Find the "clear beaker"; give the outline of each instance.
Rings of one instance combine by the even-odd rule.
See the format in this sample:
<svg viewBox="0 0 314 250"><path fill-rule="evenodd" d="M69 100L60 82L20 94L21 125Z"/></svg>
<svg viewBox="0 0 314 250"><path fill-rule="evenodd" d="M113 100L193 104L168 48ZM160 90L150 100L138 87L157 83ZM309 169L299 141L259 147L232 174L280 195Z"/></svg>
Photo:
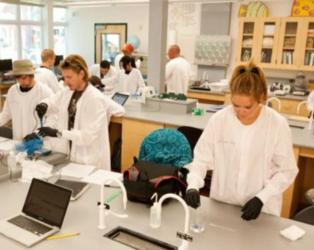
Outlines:
<svg viewBox="0 0 314 250"><path fill-rule="evenodd" d="M10 180L14 182L17 182L20 177L21 179L22 173L22 169L21 165L17 162L15 153L14 152L10 152L7 159L7 163L10 174Z"/></svg>
<svg viewBox="0 0 314 250"><path fill-rule="evenodd" d="M201 206L196 209L192 208L190 208L191 213L190 230L195 233L200 233L204 231L205 229L206 220L208 211L205 211L204 207Z"/></svg>

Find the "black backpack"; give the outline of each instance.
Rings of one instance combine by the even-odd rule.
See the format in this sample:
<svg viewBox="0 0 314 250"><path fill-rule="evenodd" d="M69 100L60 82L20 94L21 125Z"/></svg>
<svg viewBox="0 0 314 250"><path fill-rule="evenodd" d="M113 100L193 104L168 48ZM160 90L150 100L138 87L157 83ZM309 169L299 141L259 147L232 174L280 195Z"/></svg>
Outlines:
<svg viewBox="0 0 314 250"><path fill-rule="evenodd" d="M157 193L158 199L163 195L167 193L171 193L180 194L184 197L187 186L186 177L188 170L184 168L177 168L169 165L161 164L145 161L137 161L128 169L124 171L123 178L124 185L127 192L128 200L136 202L139 202L151 205L154 202L150 199L154 193Z"/></svg>

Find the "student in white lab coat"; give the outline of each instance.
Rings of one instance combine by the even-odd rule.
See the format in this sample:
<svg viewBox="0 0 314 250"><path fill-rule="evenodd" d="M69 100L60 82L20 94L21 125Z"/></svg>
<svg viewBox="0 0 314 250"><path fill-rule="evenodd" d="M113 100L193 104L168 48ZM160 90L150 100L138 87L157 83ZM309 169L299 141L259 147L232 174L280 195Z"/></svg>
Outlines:
<svg viewBox="0 0 314 250"><path fill-rule="evenodd" d="M40 122L36 114L35 109L36 105L40 103L44 99L53 94L47 86L36 82L34 78L34 74L35 72L31 61L27 60L18 60L13 63L13 71L10 73L16 77L17 83L10 87L4 105L2 112L0 114L0 126L5 125L8 121L12 120L13 137L14 140L21 140L27 135L31 133L40 126Z"/></svg>
<svg viewBox="0 0 314 250"><path fill-rule="evenodd" d="M103 85L105 85L104 89L105 93L113 93L113 92L115 88L118 83L118 72L115 68L114 66L110 65L110 62L105 60L104 60L99 64L95 64L91 66L89 70L91 75L94 75L100 78Z"/></svg>
<svg viewBox="0 0 314 250"><path fill-rule="evenodd" d="M191 66L189 62L180 55L180 47L177 45L172 45L168 50L168 56L170 60L166 65L165 80L167 91L169 93L175 93L177 94L182 93L186 95L188 90L188 86L191 73Z"/></svg>
<svg viewBox="0 0 314 250"><path fill-rule="evenodd" d="M53 50L51 49L44 49L41 54L41 58L42 62L41 67L36 69L35 74L35 79L39 82L48 86L53 92L54 93L56 93L62 89L62 85L58 82L58 80L56 76L52 70L53 65L54 67L55 59L55 54Z"/></svg>
<svg viewBox="0 0 314 250"><path fill-rule="evenodd" d="M132 94L138 92L145 87L145 83L141 73L135 66L134 58L133 58L129 56L125 56L121 58L121 63L125 73L125 76L123 82L123 91Z"/></svg>
<svg viewBox="0 0 314 250"><path fill-rule="evenodd" d="M45 100L41 104L37 105L36 109L39 116L43 116L47 112L47 120L45 127L39 128L39 134L45 137L49 137L45 145L55 151L69 154L71 161L83 164L90 164L110 171L110 151L106 110L103 94L88 82L88 68L84 59L78 55L70 55L60 65L64 78L65 83L68 87L59 92L54 96ZM56 114L56 119L50 119L52 114Z"/></svg>
<svg viewBox="0 0 314 250"><path fill-rule="evenodd" d="M204 185L204 180L207 170L213 170L213 174L211 184L210 197L223 202L242 206L242 218L246 220L256 219L261 211L279 216L281 211L282 203L282 194L294 180L297 174L298 170L294 156L290 129L286 119L274 110L264 105L267 98L267 86L264 75L261 69L252 63L245 66L241 65L235 68L230 84L232 104L212 116L209 121L194 150L194 160L188 167L190 171L188 178L188 187L186 195L186 200L189 205L195 208L200 205L199 189Z"/></svg>
<svg viewBox="0 0 314 250"><path fill-rule="evenodd" d="M120 63L123 56L129 56L131 57L134 51L134 48L132 44L128 43L126 43L122 48L121 53L116 56L114 62L115 67L118 71L119 69L123 70L122 65ZM135 67L139 69L141 65L141 62L142 58L135 61Z"/></svg>

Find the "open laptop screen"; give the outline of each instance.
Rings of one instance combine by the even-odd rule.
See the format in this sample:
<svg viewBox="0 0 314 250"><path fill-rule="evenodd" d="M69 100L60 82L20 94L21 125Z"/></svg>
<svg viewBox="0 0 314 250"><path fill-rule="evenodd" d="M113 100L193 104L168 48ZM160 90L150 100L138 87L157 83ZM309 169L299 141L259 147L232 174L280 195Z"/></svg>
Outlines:
<svg viewBox="0 0 314 250"><path fill-rule="evenodd" d="M71 190L62 187L43 181L37 179L33 179L30 187L22 210L25 214L48 224L54 226L61 227L63 222L64 217L70 200L71 194Z"/></svg>
<svg viewBox="0 0 314 250"><path fill-rule="evenodd" d="M124 104L128 98L129 96L130 95L119 93L120 92L116 92L112 97L112 99L116 102L121 105L125 105Z"/></svg>

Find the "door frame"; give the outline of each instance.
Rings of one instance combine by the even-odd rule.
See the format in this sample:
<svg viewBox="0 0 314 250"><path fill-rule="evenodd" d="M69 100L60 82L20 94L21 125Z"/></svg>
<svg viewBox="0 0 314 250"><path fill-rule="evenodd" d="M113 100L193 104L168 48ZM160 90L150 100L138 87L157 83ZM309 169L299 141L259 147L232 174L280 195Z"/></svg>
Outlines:
<svg viewBox="0 0 314 250"><path fill-rule="evenodd" d="M124 26L125 28L125 39L120 41L120 47L122 48L123 45L127 42L128 30L128 24L126 23L95 23L94 26L94 62L96 63L100 63L100 58L97 58L98 41L97 30L98 30L102 27L104 27L105 30L106 28L106 26ZM101 54L101 47L100 48L100 56ZM100 47L101 45L101 44L99 45Z"/></svg>

